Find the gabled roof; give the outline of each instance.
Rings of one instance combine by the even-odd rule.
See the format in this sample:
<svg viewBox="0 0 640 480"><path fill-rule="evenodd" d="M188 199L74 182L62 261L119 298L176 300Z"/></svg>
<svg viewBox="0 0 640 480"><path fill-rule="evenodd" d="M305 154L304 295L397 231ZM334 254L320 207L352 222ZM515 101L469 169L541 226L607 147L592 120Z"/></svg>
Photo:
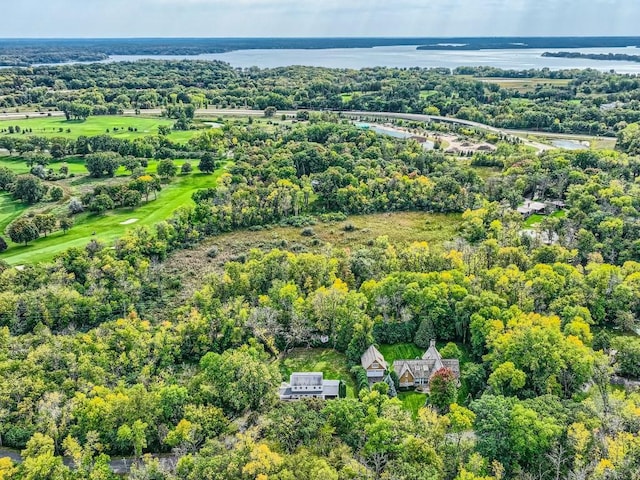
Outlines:
<svg viewBox="0 0 640 480"><path fill-rule="evenodd" d="M387 368L387 364L382 354L378 351L374 345L371 345L363 354L361 358L361 364L366 371L375 361L381 365L386 369Z"/></svg>
<svg viewBox="0 0 640 480"><path fill-rule="evenodd" d="M323 384L323 372L293 372L290 377L290 386L319 386Z"/></svg>
<svg viewBox="0 0 640 480"><path fill-rule="evenodd" d="M427 351L423 354L422 359L425 360L435 360L442 361L442 358L436 347L436 341L431 339L430 344L430 345Z"/></svg>
<svg viewBox="0 0 640 480"><path fill-rule="evenodd" d="M411 369L407 361L406 361L399 360L394 362L394 369L397 373L398 377L402 377L406 372L410 372L411 376L415 378L415 376L411 370Z"/></svg>
<svg viewBox="0 0 640 480"><path fill-rule="evenodd" d="M436 343L435 340L431 340L430 345L427 351L422 355L422 360L426 360L433 361L433 372L443 368L442 358L436 347Z"/></svg>
<svg viewBox="0 0 640 480"><path fill-rule="evenodd" d="M437 368L436 361L432 360L427 360L418 359L414 360L398 360L394 361L393 368L400 378L407 370L416 379L429 379L433 373L442 367Z"/></svg>
<svg viewBox="0 0 640 480"><path fill-rule="evenodd" d="M443 359L437 349L435 340L431 340L429 348L420 359L407 360L401 359L393 361L393 370L401 377L408 371L414 379L430 379L435 372L445 367L450 369L458 379L460 375L459 361L456 359Z"/></svg>
<svg viewBox="0 0 640 480"><path fill-rule="evenodd" d="M460 371L459 360L457 359L444 359L442 362L444 367L450 369L453 373L456 378L460 378Z"/></svg>

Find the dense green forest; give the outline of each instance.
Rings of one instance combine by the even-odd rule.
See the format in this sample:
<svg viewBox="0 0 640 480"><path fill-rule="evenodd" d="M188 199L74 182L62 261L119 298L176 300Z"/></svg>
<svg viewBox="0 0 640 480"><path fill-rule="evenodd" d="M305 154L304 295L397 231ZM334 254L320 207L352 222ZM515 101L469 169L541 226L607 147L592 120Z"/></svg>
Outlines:
<svg viewBox="0 0 640 480"><path fill-rule="evenodd" d="M497 127L614 136L628 124L639 121L640 80L634 76L590 71L538 71L516 72L484 67L449 69L399 69L377 68L358 70L336 70L306 67L292 67L261 70L255 68L240 70L223 63L187 61L181 62L142 61L133 63L92 64L3 70L0 74L0 109L10 112L16 109L62 109L66 112L80 110L84 116L111 114L126 110L165 108L178 102L197 108L212 106L226 108L246 107L262 110L271 105L279 110L306 109L358 110L439 114L489 124ZM485 77L536 77L539 81L524 91ZM602 107L617 101L617 108ZM555 84L551 79L567 79Z"/></svg>
<svg viewBox="0 0 640 480"><path fill-rule="evenodd" d="M356 71L301 68L239 71L217 62L148 62L3 70L0 76L0 101L6 109L62 109L69 118L54 136L28 131L7 119L0 143L12 156L0 158L0 196L20 205L61 202L65 215L24 214L7 225L6 232L38 248L40 237L116 210L134 216L143 203L157 209L177 185L194 191L166 220L131 227L113 243L95 235L57 254L51 262L26 262L18 268L0 260L0 480L112 479L115 458L126 456L128 478L180 480L225 479L591 480L640 479L640 338L640 137L637 78L589 71L553 75L565 82L524 91L481 81L488 71L458 72L380 69ZM504 127L619 134L618 150L537 150L491 133L492 149L462 156L426 148L416 139L381 135L323 109L441 113ZM459 384L445 367L432 378L429 395L400 388L396 372L370 387L359 361L368 346L377 345L388 357L423 351L436 339L445 358L458 358L461 368ZM277 389L294 369L322 369L346 384L346 399L279 402ZM74 135L89 116L157 108L165 114L155 132L138 135L132 122L122 137L112 128L99 135ZM195 110L210 105L264 110L265 118L220 119L215 129L195 118ZM456 233L438 241L407 241L398 231L406 212L419 213L425 228ZM517 208L534 199L557 211L524 218ZM77 180L84 195L68 199L61 182ZM380 215L388 230L357 224L373 213ZM488 139L489 133L467 128L465 136ZM278 118L277 110L299 110L290 118ZM611 101L625 103L618 109L599 108ZM67 172L49 166L66 161ZM341 246L324 238L346 239Z"/></svg>

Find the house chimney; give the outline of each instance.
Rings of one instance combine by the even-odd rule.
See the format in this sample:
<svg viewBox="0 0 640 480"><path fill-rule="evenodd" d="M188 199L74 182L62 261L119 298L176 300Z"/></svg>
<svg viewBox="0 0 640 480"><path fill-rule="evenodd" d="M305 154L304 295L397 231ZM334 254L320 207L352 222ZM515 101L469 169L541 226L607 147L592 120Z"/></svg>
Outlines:
<svg viewBox="0 0 640 480"><path fill-rule="evenodd" d="M435 339L431 339L430 342L430 347L435 348L436 346L436 341Z"/></svg>

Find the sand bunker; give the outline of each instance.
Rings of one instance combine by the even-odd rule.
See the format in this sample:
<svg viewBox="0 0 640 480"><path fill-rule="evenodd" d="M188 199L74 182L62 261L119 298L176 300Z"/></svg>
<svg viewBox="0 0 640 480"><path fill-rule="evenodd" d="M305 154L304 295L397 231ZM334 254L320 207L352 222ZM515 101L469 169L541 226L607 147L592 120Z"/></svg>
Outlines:
<svg viewBox="0 0 640 480"><path fill-rule="evenodd" d="M121 222L120 221L120 225L127 225L132 224L138 221L140 219L134 218L132 218L125 221Z"/></svg>

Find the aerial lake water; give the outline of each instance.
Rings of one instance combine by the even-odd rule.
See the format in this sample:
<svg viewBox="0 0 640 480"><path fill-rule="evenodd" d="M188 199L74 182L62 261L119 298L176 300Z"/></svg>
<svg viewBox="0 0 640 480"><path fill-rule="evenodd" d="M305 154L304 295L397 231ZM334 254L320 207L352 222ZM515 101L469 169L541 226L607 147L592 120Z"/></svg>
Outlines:
<svg viewBox="0 0 640 480"><path fill-rule="evenodd" d="M298 65L338 68L351 68L356 69L379 66L404 68L419 67L427 68L438 67L455 68L461 66L489 66L504 69L523 70L548 68L552 70L589 68L605 71L614 70L619 73L640 73L640 63L615 61L605 61L580 58L563 58L541 57L545 51L563 51L589 53L621 53L640 56L640 49L635 47L619 48L545 49L523 49L444 51L417 50L415 46L391 46L387 47L298 50L294 49L239 50L218 54L206 54L194 56L113 56L104 62L133 61L145 58L176 60L182 59L205 60L219 60L230 63L234 67L247 68L251 67L270 68Z"/></svg>

